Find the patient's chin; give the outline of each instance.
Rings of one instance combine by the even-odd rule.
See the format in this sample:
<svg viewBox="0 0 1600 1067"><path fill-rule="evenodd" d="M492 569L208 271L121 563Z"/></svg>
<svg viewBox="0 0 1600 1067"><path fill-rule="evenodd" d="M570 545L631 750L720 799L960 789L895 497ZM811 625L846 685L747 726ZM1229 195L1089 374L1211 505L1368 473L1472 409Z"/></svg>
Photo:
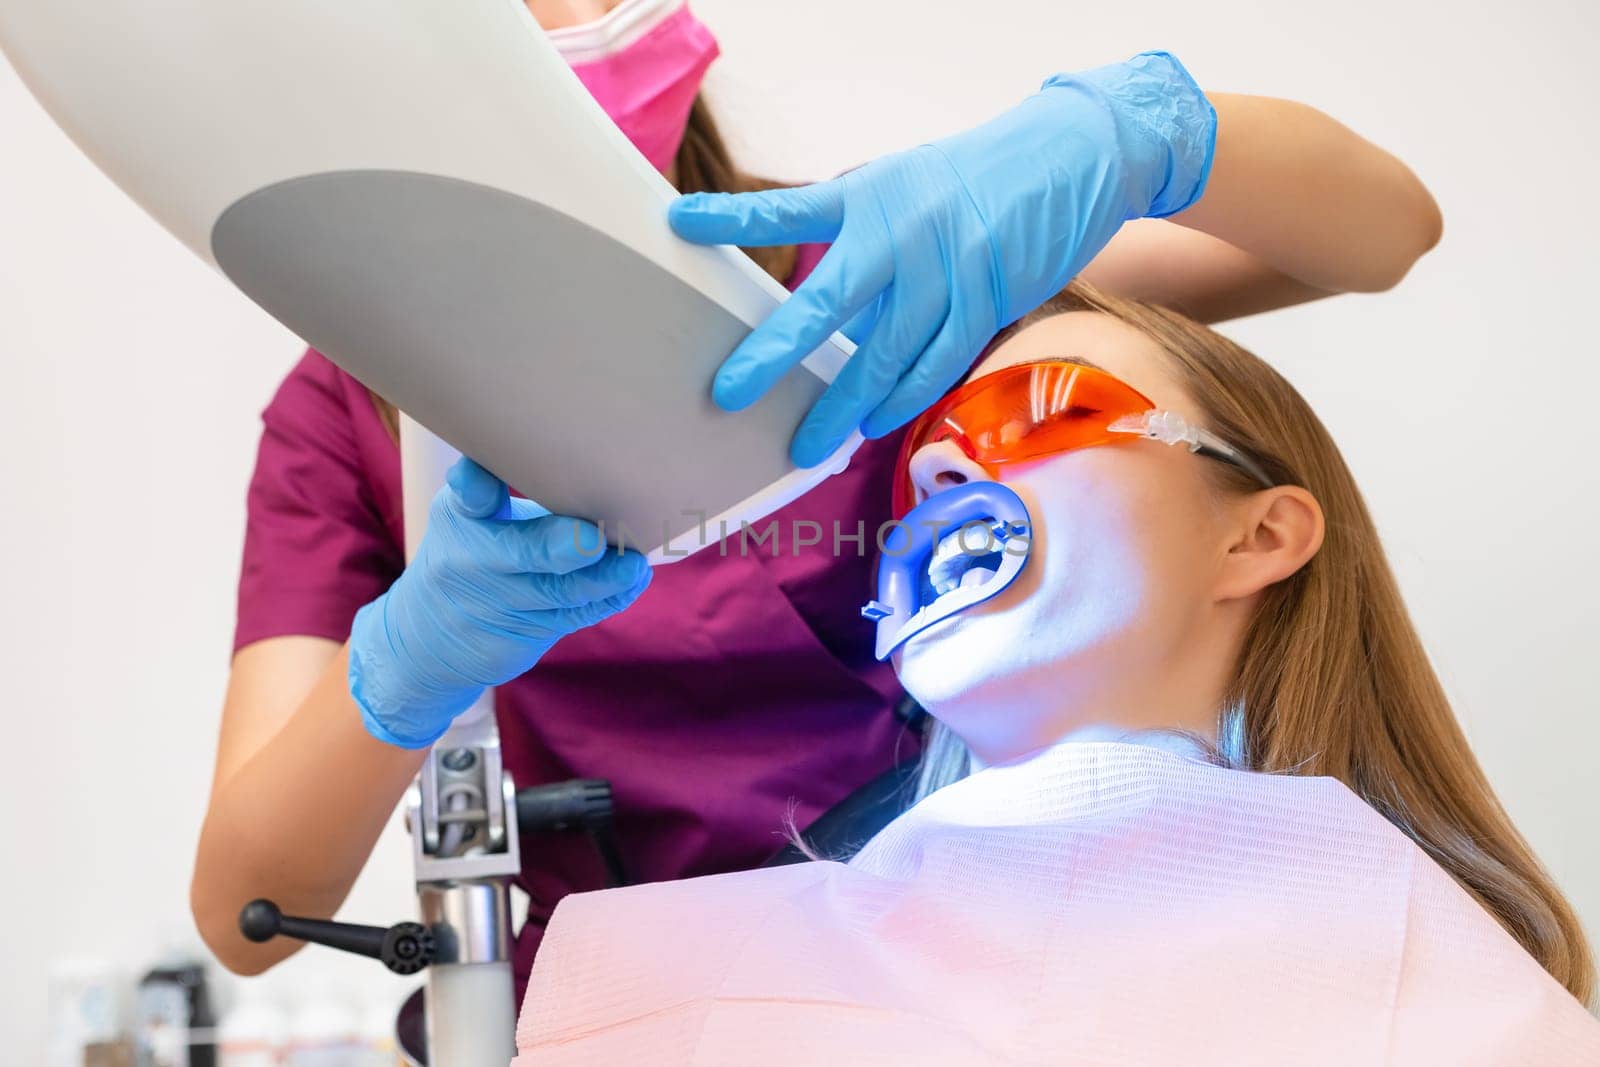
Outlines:
<svg viewBox="0 0 1600 1067"><path fill-rule="evenodd" d="M1021 650L998 634L980 610L947 617L909 639L893 658L901 685L933 716L949 723L948 715L964 719L999 701L1004 681L1016 671Z"/></svg>

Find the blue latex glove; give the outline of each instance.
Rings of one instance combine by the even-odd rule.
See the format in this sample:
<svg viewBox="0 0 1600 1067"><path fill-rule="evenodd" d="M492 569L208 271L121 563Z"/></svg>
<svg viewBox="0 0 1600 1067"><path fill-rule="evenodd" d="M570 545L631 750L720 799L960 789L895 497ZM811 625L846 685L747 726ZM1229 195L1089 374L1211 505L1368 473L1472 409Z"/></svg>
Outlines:
<svg viewBox="0 0 1600 1067"><path fill-rule="evenodd" d="M1040 91L1003 116L967 132L875 161L829 182L794 189L742 194L693 194L673 202L668 219L679 236L694 242L759 246L832 241L833 246L806 282L728 357L715 379L712 396L725 409L737 410L757 401L781 376L847 323L862 345L801 425L791 447L798 466L814 466L834 451L858 425L866 437L881 437L921 413L964 375L993 335L1058 292L1100 251L1127 219L1168 216L1193 204L1204 190L1215 145L1216 112L1182 65L1166 52L1146 52L1125 63L1049 78Z"/></svg>
<svg viewBox="0 0 1600 1067"><path fill-rule="evenodd" d="M510 498L506 485L469 459L458 460L432 504L428 526L416 556L388 591L357 612L350 637L348 684L368 731L378 739L407 749L431 745L487 686L501 684L529 670L561 637L609 617L632 603L650 583L651 569L639 552L604 549L598 527L578 519L553 515L529 501Z"/></svg>

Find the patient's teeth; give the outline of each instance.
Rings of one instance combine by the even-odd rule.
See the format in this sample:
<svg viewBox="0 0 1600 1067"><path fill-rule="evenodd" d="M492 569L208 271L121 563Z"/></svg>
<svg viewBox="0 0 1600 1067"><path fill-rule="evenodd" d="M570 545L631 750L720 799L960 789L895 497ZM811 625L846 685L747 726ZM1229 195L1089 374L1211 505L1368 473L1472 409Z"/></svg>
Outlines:
<svg viewBox="0 0 1600 1067"><path fill-rule="evenodd" d="M973 567L965 572L960 579L959 587L964 589L983 584L988 578L992 576L992 572L980 567Z"/></svg>
<svg viewBox="0 0 1600 1067"><path fill-rule="evenodd" d="M964 542L962 535L965 527L947 531L937 542L927 565L928 580L936 597L961 589L980 585L993 576L994 571L986 567L975 566L975 558L992 550L994 542L985 543L982 530L972 531Z"/></svg>

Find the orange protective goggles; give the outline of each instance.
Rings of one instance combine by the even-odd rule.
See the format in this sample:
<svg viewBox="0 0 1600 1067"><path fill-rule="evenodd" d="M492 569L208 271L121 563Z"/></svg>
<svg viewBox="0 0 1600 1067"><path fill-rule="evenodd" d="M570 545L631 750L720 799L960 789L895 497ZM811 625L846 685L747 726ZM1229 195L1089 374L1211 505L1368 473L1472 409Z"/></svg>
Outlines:
<svg viewBox="0 0 1600 1067"><path fill-rule="evenodd" d="M949 439L998 481L1000 466L1036 459L1071 450L1144 438L1168 444L1185 444L1191 451L1240 467L1267 488L1275 484L1259 465L1208 431L1192 426L1174 412L1158 410L1149 398L1106 371L1081 363L1057 359L1033 361L1004 368L957 387L919 417L904 439L896 467L893 506L894 518L901 518L918 502L909 467L912 456L925 445Z"/></svg>

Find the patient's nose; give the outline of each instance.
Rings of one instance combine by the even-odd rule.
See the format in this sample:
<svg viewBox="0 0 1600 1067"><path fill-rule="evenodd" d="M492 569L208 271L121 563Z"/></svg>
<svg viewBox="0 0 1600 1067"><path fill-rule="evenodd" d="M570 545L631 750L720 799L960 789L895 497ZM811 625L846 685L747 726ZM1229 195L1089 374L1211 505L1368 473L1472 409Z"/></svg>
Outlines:
<svg viewBox="0 0 1600 1067"><path fill-rule="evenodd" d="M991 480L988 472L964 453L954 441L946 439L925 445L913 454L909 462L908 470L914 490L913 506L935 493L972 481Z"/></svg>

